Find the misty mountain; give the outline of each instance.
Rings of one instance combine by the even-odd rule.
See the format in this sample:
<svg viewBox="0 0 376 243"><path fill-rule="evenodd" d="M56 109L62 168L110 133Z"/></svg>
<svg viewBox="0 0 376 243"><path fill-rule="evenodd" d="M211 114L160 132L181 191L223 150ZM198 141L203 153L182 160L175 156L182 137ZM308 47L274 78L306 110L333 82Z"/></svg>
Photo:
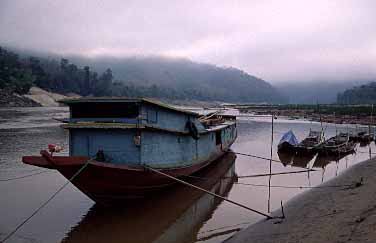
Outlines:
<svg viewBox="0 0 376 243"><path fill-rule="evenodd" d="M182 92L196 94L200 99L225 101L232 102L273 102L275 103L286 102L286 98L281 95L272 85L261 79L253 76L241 70L230 67L220 67L208 64L198 63L185 59L157 57L152 57L104 58L93 59L77 57L68 57L75 63L88 65L94 70L100 73L106 68L110 67L113 73L115 82L122 82L125 86L146 88L156 86L164 90L168 89L177 93Z"/></svg>
<svg viewBox="0 0 376 243"><path fill-rule="evenodd" d="M339 93L337 97L337 102L340 104L376 104L376 82L372 82L367 84L363 85L356 86L346 90L342 93Z"/></svg>
<svg viewBox="0 0 376 243"><path fill-rule="evenodd" d="M286 103L288 99L269 83L261 79L251 75L239 69L231 67L220 67L215 65L195 62L182 58L171 58L156 56L149 56L127 57L120 58L114 57L106 57L88 58L80 56L61 56L54 54L29 50L23 50L16 48L8 47L8 49L18 53L21 57L26 58L32 56L36 56L46 60L58 63L61 58L68 60L79 67L89 66L91 71L98 73L102 73L109 69L112 71L114 85L112 89L112 95L117 96L143 96L159 98L182 99L188 100L190 99L232 102L241 102L243 103L252 102Z"/></svg>
<svg viewBox="0 0 376 243"><path fill-rule="evenodd" d="M289 103L294 104L316 104L317 102L323 104L329 104L337 102L337 94L358 85L370 82L368 81L362 81L346 80L344 81L331 81L325 82L321 81L313 82L315 81L309 82L293 83L288 82L274 85L279 91L281 93L289 99Z"/></svg>

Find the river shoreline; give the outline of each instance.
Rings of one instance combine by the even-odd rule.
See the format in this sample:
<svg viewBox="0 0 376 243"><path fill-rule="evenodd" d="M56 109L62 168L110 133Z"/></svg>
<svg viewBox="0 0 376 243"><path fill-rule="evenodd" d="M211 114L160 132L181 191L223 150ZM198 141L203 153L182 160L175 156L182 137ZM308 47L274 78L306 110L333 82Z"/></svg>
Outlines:
<svg viewBox="0 0 376 243"><path fill-rule="evenodd" d="M239 109L241 116L254 115L274 115L276 118L281 117L287 117L292 120L301 119L318 122L337 124L345 124L364 125L368 126L370 125L375 126L376 122L374 118L375 114L373 107L373 105L340 105L336 104L308 105L301 104L299 105L293 105L246 105L245 106L239 105L226 105L227 107Z"/></svg>
<svg viewBox="0 0 376 243"><path fill-rule="evenodd" d="M376 242L376 176L376 157L353 166L338 176L319 186L320 188L314 188L291 199L284 207L285 219L281 219L263 220L241 231L224 242L229 243L264 242L262 243L290 242ZM281 209L272 213L273 217L282 215ZM359 184L361 177L363 182ZM352 185L343 187L343 185Z"/></svg>
<svg viewBox="0 0 376 243"><path fill-rule="evenodd" d="M22 95L17 95L19 94L12 93L2 90L0 90L0 107L41 107L41 105L33 100Z"/></svg>

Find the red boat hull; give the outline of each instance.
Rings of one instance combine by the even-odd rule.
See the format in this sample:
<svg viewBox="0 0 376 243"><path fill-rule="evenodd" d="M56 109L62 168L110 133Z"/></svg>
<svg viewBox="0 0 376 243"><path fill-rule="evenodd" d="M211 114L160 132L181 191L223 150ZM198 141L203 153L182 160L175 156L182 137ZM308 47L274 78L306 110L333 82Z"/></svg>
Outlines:
<svg viewBox="0 0 376 243"><path fill-rule="evenodd" d="M69 180L87 163L88 164L71 182L81 191L97 203L104 205L116 204L124 201L128 199L142 198L174 183L175 181L164 176L155 173L142 167L132 167L121 165L116 165L94 161L87 162L89 158L85 157L71 156L52 156L45 151L41 151L41 156L27 156L23 157L23 162L27 164L58 170L63 176ZM221 152L214 155L207 161L190 166L170 169L161 169L161 171L170 175L177 177L182 177L193 174L194 172L198 171L217 159L226 152Z"/></svg>

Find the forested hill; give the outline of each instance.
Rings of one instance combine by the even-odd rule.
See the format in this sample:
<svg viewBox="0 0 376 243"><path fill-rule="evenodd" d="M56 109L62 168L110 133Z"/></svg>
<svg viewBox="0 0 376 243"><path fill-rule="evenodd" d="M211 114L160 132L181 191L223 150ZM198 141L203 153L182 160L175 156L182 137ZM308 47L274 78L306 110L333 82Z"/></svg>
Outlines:
<svg viewBox="0 0 376 243"><path fill-rule="evenodd" d="M129 87L151 88L156 93L167 93L170 95L178 97L202 99L207 100L219 100L233 102L287 102L286 98L278 92L275 88L265 81L236 68L226 67L219 67L214 65L198 63L185 59L176 59L156 57L135 57L131 58L105 58L93 59L71 58L78 63L89 63L95 70L102 71L107 67L111 67L114 76L124 84Z"/></svg>
<svg viewBox="0 0 376 243"><path fill-rule="evenodd" d="M36 85L42 88L62 94L75 93L85 96L117 96L140 97L149 97L173 99L237 102L271 102L276 103L285 102L284 97L277 92L270 84L235 68L223 68L212 65L195 63L184 59L174 59L154 57L132 58L107 58L87 59L75 57L64 58L31 56L23 54L19 56L13 52L0 48L0 89L5 89L20 93L25 93L31 85Z"/></svg>
<svg viewBox="0 0 376 243"><path fill-rule="evenodd" d="M336 103L337 99L337 94L342 92L355 86L364 84L369 82L369 80L354 80L351 79L347 80L343 80L313 81L299 82L297 81L293 82L279 83L274 86L284 95L289 98L289 103L294 104L329 104Z"/></svg>
<svg viewBox="0 0 376 243"><path fill-rule="evenodd" d="M337 103L342 104L376 104L376 82L372 82L365 85L356 86L343 92L344 93L339 93L337 97Z"/></svg>
<svg viewBox="0 0 376 243"><path fill-rule="evenodd" d="M66 58L59 61L52 59L41 58L33 56L25 57L21 57L16 53L0 47L0 85L1 95L6 95L11 93L24 94L28 92L30 88L34 85L47 90L63 94L74 93L85 96L90 95L99 96L110 95L112 86L113 75L111 69L107 69L101 74L91 71L89 66L79 67L71 63Z"/></svg>

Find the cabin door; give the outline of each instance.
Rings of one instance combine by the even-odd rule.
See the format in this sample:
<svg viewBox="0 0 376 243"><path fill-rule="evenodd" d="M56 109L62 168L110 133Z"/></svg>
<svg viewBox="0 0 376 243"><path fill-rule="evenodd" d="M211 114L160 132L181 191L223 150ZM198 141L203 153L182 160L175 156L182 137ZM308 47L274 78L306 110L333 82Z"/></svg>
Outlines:
<svg viewBox="0 0 376 243"><path fill-rule="evenodd" d="M90 138L87 134L80 132L82 131L77 131L71 130L70 133L71 140L70 143L70 154L73 156L85 156L90 157L89 151L90 145Z"/></svg>
<svg viewBox="0 0 376 243"><path fill-rule="evenodd" d="M222 141L221 130L218 131L217 130L215 136L216 134L216 145L221 145L222 143Z"/></svg>

